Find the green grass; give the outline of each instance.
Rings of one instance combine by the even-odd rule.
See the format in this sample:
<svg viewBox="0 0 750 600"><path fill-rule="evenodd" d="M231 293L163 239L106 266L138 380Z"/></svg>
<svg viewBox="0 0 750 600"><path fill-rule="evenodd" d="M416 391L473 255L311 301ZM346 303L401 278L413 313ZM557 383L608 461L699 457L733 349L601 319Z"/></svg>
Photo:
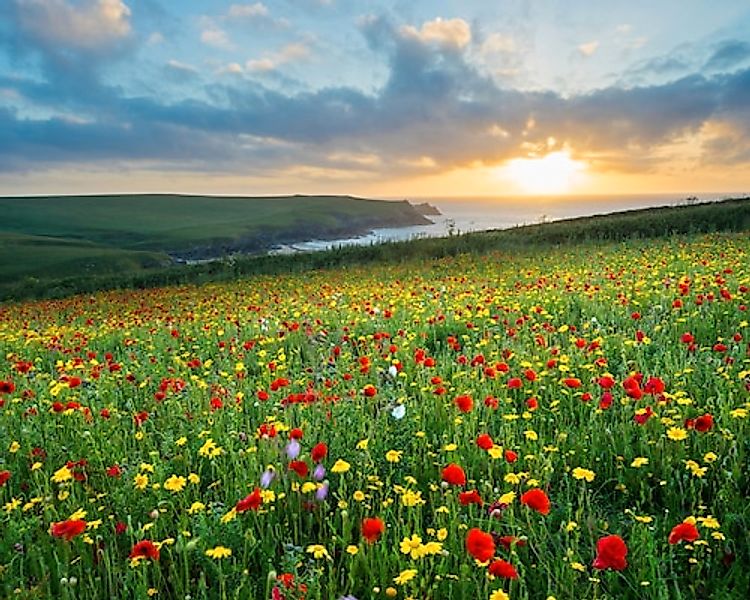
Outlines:
<svg viewBox="0 0 750 600"><path fill-rule="evenodd" d="M307 232L348 231L367 229L375 224L417 219L416 214L408 204L339 196L237 197L165 195L147 195L78 196L48 197L0 198L0 211L3 215L2 230L7 232L87 240L95 243L127 249L179 252L198 246L211 247L246 242L251 246L254 239L259 238L265 241L295 236L299 242Z"/></svg>

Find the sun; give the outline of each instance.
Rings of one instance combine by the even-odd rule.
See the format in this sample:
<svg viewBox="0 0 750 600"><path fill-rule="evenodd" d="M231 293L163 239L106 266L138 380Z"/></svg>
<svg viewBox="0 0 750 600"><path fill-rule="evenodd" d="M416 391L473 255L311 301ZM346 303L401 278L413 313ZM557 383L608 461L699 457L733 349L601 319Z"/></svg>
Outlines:
<svg viewBox="0 0 750 600"><path fill-rule="evenodd" d="M565 150L559 150L548 154L541 158L521 158L511 160L498 169L498 173L503 179L508 180L518 188L520 192L527 194L550 195L565 194L581 183L587 167L585 163L571 158L569 151Z"/></svg>

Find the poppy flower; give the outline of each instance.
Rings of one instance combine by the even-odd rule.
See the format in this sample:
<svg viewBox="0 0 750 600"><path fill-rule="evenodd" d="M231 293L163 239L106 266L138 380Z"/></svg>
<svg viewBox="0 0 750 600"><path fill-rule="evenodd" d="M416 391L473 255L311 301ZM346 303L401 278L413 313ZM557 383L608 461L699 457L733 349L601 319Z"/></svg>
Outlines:
<svg viewBox="0 0 750 600"><path fill-rule="evenodd" d="M497 559L490 564L488 568L488 574L505 579L518 579L518 573L511 563L501 559Z"/></svg>
<svg viewBox="0 0 750 600"><path fill-rule="evenodd" d="M461 492L459 495L459 500L462 505L466 506L470 504L476 504L482 507L483 503L482 498L476 490L470 490L472 491Z"/></svg>
<svg viewBox="0 0 750 600"><path fill-rule="evenodd" d="M508 390L509 389L518 389L522 387L523 383L521 379L522 378L515 377L514 378L510 378L507 383Z"/></svg>
<svg viewBox="0 0 750 600"><path fill-rule="evenodd" d="M515 451L508 449L507 448L504 452L504 456L505 460L509 463L514 463L518 459L518 455Z"/></svg>
<svg viewBox="0 0 750 600"><path fill-rule="evenodd" d="M237 502L235 506L236 512L241 513L250 510L257 511L262 503L262 497L259 488L256 487L252 493Z"/></svg>
<svg viewBox="0 0 750 600"><path fill-rule="evenodd" d="M321 462L327 455L328 449L326 444L321 442L317 444L312 448L311 453L311 457L314 462Z"/></svg>
<svg viewBox="0 0 750 600"><path fill-rule="evenodd" d="M117 478L121 476L122 472L122 471L119 465L115 464L107 469L106 474L110 477Z"/></svg>
<svg viewBox="0 0 750 600"><path fill-rule="evenodd" d="M0 394L12 394L15 390L15 384L11 381L0 381Z"/></svg>
<svg viewBox="0 0 750 600"><path fill-rule="evenodd" d="M83 520L77 519L53 523L50 528L50 532L52 536L62 538L68 541L79 535L85 531L87 523Z"/></svg>
<svg viewBox="0 0 750 600"><path fill-rule="evenodd" d="M696 418L694 422L694 429L699 432L706 432L710 430L713 426L713 416L708 413L703 415Z"/></svg>
<svg viewBox="0 0 750 600"><path fill-rule="evenodd" d="M487 562L495 555L495 544L491 534L484 532L477 528L473 528L467 533L466 542L466 549L475 559L481 562Z"/></svg>
<svg viewBox="0 0 750 600"><path fill-rule="evenodd" d="M385 524L380 518L366 518L362 520L361 530L362 536L366 539L368 543L372 543L376 542L385 530Z"/></svg>
<svg viewBox="0 0 750 600"><path fill-rule="evenodd" d="M455 398L455 403L457 407L461 412L466 413L470 412L473 407L473 401L471 397L467 395L461 395Z"/></svg>
<svg viewBox="0 0 750 600"><path fill-rule="evenodd" d="M10 478L11 476L11 472L7 470L2 470L4 471L0 471L0 486L1 486L5 485Z"/></svg>
<svg viewBox="0 0 750 600"><path fill-rule="evenodd" d="M309 468L307 464L303 461L293 460L288 464L288 469L295 472L299 477L303 478L307 476L309 472Z"/></svg>
<svg viewBox="0 0 750 600"><path fill-rule="evenodd" d="M525 546L526 542L525 540L512 535L504 535L506 536L496 537L498 543L503 546L505 550L510 550L513 545L521 546Z"/></svg>
<svg viewBox="0 0 750 600"><path fill-rule="evenodd" d="M563 384L567 387L572 389L576 389L581 387L581 383L580 379L576 378L567 378L563 379Z"/></svg>
<svg viewBox="0 0 750 600"><path fill-rule="evenodd" d="M130 559L147 558L154 561L158 561L160 556L159 548L150 540L142 540L134 545L129 555Z"/></svg>
<svg viewBox="0 0 750 600"><path fill-rule="evenodd" d="M691 542L697 540L700 536L695 524L683 522L675 526L671 531L668 538L668 544L676 544L682 541Z"/></svg>
<svg viewBox="0 0 750 600"><path fill-rule="evenodd" d="M549 499L544 491L538 488L533 488L523 494L520 499L521 504L525 505L543 515L547 515L550 511L550 503Z"/></svg>
<svg viewBox="0 0 750 600"><path fill-rule="evenodd" d="M597 569L611 569L619 571L624 569L627 565L626 557L628 553L628 549L623 539L617 535L610 535L602 538L597 542L597 554L593 563L593 567Z"/></svg>
<svg viewBox="0 0 750 600"><path fill-rule="evenodd" d="M463 486L466 482L466 478L464 470L458 465L454 463L451 463L442 470L442 480L452 485Z"/></svg>
<svg viewBox="0 0 750 600"><path fill-rule="evenodd" d="M480 448L484 450L488 450L494 446L494 442L489 434L484 433L477 436L476 443Z"/></svg>

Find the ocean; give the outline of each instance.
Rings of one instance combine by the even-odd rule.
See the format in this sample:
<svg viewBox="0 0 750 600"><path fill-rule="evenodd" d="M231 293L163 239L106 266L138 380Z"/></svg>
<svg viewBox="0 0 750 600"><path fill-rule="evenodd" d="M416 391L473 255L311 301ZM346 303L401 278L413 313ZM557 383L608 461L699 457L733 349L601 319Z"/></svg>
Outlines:
<svg viewBox="0 0 750 600"><path fill-rule="evenodd" d="M406 198L414 204L427 202L439 209L442 215L427 217L433 221L432 225L376 229L364 236L329 240L314 240L292 244L273 251L277 253L313 251L353 245L368 245L392 241L399 241L429 237L438 237L467 232L510 228L521 225L649 207L676 205L686 202L687 194L654 194L648 195L593 196L577 197L570 196L560 197L502 197L494 198L428 197ZM701 194L698 198L701 202L720 200L731 197L743 197L748 194L717 194Z"/></svg>

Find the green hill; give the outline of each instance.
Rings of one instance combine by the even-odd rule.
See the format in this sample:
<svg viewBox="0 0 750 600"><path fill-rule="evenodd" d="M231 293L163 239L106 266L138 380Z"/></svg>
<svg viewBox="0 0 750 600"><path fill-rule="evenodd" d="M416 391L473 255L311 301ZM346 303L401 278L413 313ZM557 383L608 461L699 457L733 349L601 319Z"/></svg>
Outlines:
<svg viewBox="0 0 750 600"><path fill-rule="evenodd" d="M129 273L165 267L175 260L200 259L218 257L235 252L260 252L280 243L297 242L315 238L333 238L363 234L376 227L427 224L431 223L408 203L361 199L344 196L230 197L167 195L112 195L108 196L12 197L0 198L0 287L41 279Z"/></svg>

